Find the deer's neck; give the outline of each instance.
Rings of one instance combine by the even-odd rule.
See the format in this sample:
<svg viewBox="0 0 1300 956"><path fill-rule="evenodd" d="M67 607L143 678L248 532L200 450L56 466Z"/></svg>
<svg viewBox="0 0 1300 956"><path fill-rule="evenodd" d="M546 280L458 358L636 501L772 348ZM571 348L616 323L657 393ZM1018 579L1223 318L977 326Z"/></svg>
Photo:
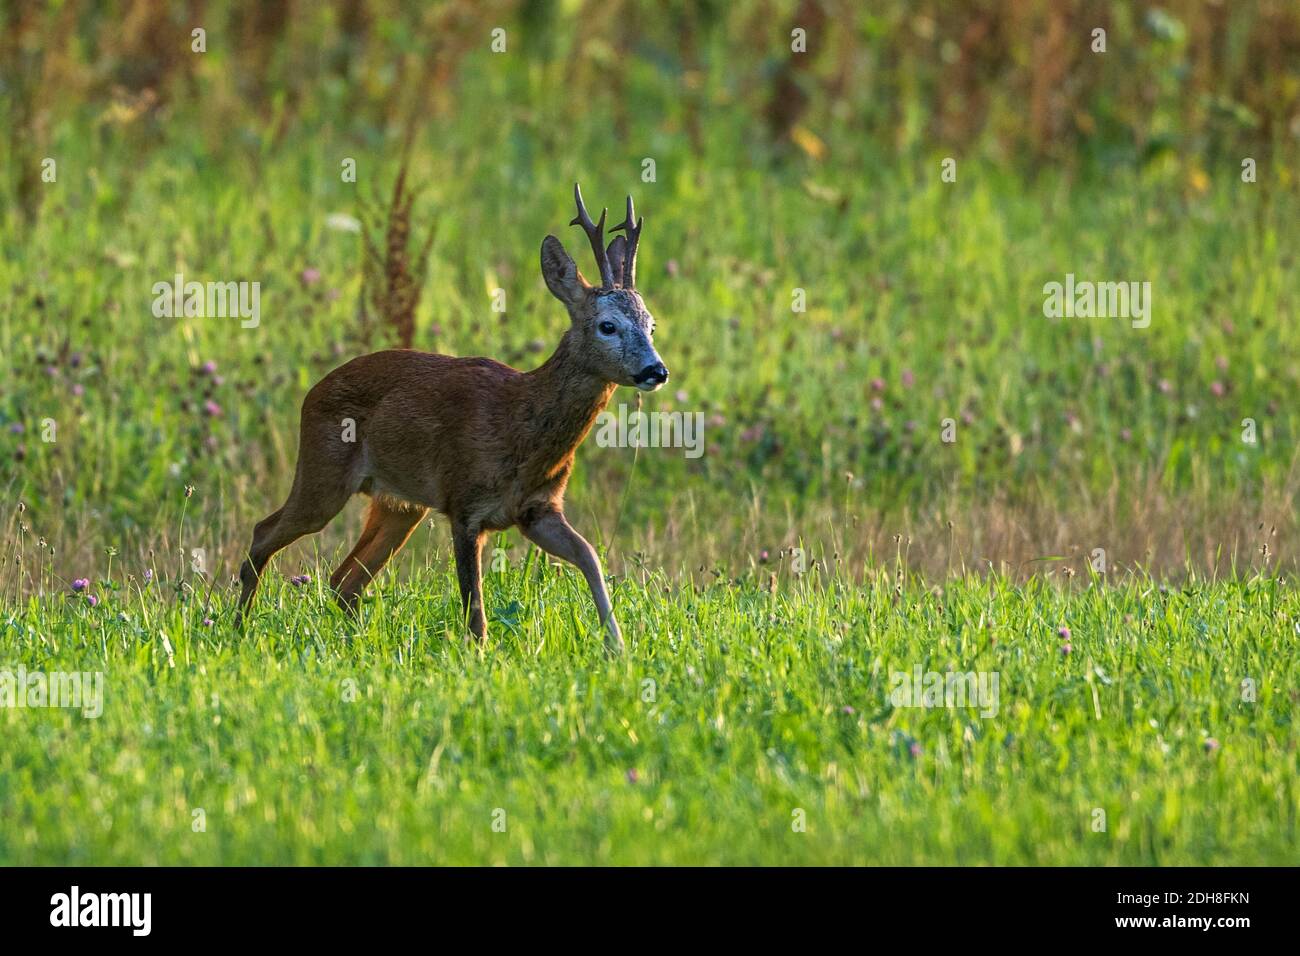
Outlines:
<svg viewBox="0 0 1300 956"><path fill-rule="evenodd" d="M548 469L566 464L608 402L616 386L586 369L578 358L571 333L566 332L555 352L541 367L527 374L527 416L520 425L531 453L543 459Z"/></svg>

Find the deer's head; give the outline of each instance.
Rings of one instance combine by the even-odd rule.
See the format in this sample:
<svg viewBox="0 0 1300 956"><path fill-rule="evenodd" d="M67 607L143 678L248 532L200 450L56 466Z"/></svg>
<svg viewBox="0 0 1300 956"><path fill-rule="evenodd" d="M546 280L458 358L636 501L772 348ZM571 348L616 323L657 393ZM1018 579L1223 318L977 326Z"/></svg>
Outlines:
<svg viewBox="0 0 1300 956"><path fill-rule="evenodd" d="M579 186L574 185L578 214L570 224L583 227L594 252L601 279L599 287L586 281L558 238L548 234L541 247L541 268L548 288L568 308L580 357L590 371L613 383L652 392L666 383L669 373L653 345L654 320L635 288L635 259L643 220L636 219L632 198L628 196L625 220L610 231L625 230L605 247L604 230L607 210L603 210L598 223L593 223L584 206Z"/></svg>

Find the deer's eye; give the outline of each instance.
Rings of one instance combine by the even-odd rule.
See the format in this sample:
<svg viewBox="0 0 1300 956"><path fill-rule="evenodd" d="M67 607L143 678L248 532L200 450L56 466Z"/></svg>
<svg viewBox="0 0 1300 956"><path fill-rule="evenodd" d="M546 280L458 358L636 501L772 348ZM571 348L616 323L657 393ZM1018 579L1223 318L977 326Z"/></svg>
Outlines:
<svg viewBox="0 0 1300 956"><path fill-rule="evenodd" d="M616 327L614 323L609 321L604 321L599 324L598 328L600 332L605 335L612 335L616 332Z"/></svg>

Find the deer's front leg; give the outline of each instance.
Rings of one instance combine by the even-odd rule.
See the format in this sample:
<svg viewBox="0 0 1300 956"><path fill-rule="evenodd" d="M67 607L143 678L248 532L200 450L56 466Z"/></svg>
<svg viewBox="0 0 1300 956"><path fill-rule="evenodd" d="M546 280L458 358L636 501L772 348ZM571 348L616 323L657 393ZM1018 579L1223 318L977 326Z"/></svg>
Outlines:
<svg viewBox="0 0 1300 956"><path fill-rule="evenodd" d="M606 648L613 652L621 652L624 646L619 626L613 614L600 563L595 551L587 541L569 525L561 512L548 512L520 526L526 536L545 551L576 566L583 574L591 591L602 624L606 631Z"/></svg>
<svg viewBox="0 0 1300 956"><path fill-rule="evenodd" d="M486 639L486 621L483 607L481 565L481 554L485 536L482 531L458 525L453 525L453 540L458 579L462 600L463 613L473 634L481 640Z"/></svg>

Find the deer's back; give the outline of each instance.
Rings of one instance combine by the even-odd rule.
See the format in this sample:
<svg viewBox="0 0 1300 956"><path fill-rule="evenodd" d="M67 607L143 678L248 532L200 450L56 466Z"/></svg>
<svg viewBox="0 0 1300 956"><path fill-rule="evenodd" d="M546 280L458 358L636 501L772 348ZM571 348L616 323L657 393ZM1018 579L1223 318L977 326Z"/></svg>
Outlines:
<svg viewBox="0 0 1300 956"><path fill-rule="evenodd" d="M347 463L353 482L359 489L425 505L455 516L468 514L491 525L509 526L520 494L521 454L515 442L519 432L518 402L513 400L524 374L488 358L460 358L412 350L388 350L359 357L328 374L307 395L303 407L304 448L310 431L320 430L320 437L337 437L345 419L355 422L356 442Z"/></svg>
<svg viewBox="0 0 1300 956"><path fill-rule="evenodd" d="M479 357L461 358L413 350L400 349L376 352L353 359L326 375L307 395L303 408L323 412L345 411L366 416L390 406L427 418L449 409L443 403L456 400L453 418L460 418L492 400L522 373L494 360Z"/></svg>

